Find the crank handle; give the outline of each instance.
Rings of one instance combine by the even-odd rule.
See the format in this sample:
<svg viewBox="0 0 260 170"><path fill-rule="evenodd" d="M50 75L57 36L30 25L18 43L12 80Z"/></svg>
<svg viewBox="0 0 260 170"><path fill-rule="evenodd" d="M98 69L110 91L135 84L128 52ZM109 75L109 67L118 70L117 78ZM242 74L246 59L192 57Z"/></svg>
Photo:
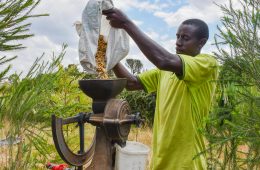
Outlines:
<svg viewBox="0 0 260 170"><path fill-rule="evenodd" d="M128 115L125 117L127 118L120 121L119 120L119 124L134 124L138 127L142 126L140 125L144 123L144 119L142 119L139 112L138 113L130 115Z"/></svg>

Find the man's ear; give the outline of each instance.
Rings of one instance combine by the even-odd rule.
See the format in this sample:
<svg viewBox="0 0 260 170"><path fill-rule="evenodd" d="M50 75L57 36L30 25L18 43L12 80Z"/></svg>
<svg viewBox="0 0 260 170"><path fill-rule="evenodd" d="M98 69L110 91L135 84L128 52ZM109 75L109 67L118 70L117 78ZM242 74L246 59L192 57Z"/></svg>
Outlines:
<svg viewBox="0 0 260 170"><path fill-rule="evenodd" d="M206 44L207 40L207 38L203 38L199 40L199 45L200 49Z"/></svg>

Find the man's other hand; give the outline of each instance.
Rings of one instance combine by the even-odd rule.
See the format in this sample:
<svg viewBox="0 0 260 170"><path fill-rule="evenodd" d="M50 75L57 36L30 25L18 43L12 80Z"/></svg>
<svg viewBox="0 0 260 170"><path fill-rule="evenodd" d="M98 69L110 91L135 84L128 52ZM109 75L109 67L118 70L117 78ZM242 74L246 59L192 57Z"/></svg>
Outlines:
<svg viewBox="0 0 260 170"><path fill-rule="evenodd" d="M126 15L120 10L116 8L112 8L112 9L102 11L103 15L105 15L107 20L111 21L110 22L110 25L113 27L118 28L122 28L124 29L129 21L130 21Z"/></svg>

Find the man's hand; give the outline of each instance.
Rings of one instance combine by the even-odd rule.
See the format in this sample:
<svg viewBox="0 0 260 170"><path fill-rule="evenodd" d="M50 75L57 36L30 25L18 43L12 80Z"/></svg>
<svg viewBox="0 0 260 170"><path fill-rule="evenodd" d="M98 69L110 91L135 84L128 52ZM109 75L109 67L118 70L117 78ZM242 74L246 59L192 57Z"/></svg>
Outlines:
<svg viewBox="0 0 260 170"><path fill-rule="evenodd" d="M172 54L165 49L156 42L154 41L139 29L124 13L119 10L115 8L107 10L103 10L103 15L105 15L110 22L110 26L117 28L121 28L125 30L128 34L135 42L144 55L158 68L162 70L169 71L171 71L179 75L182 75L182 63L180 57L177 55ZM142 89L142 86L139 85L135 77L134 78L130 76L129 77L127 86L129 87L128 89L132 90L138 89ZM120 74L123 72L119 71L117 77L127 77L129 76L124 76L127 74ZM117 73L117 69L113 69L115 73Z"/></svg>
<svg viewBox="0 0 260 170"><path fill-rule="evenodd" d="M110 24L112 27L119 28L123 28L123 30L126 26L128 22L129 24L130 20L128 18L123 12L116 8L111 9L102 11L103 15L105 15L107 20L111 21L110 22Z"/></svg>

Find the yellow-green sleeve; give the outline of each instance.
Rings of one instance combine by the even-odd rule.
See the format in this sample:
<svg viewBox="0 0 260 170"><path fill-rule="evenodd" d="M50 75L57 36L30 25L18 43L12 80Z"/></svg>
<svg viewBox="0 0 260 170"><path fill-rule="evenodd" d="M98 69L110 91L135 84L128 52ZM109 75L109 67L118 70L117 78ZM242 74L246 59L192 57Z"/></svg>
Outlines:
<svg viewBox="0 0 260 170"><path fill-rule="evenodd" d="M149 93L157 91L159 76L159 71L160 73L159 69L153 69L142 73L138 75L137 76L138 79L143 86L145 91Z"/></svg>
<svg viewBox="0 0 260 170"><path fill-rule="evenodd" d="M193 57L186 55L179 55L182 61L183 65L183 76L178 78L184 80L187 84L193 86L197 86L204 82L212 79L212 75L217 71L217 62L215 58L214 57L207 54L200 54L194 57Z"/></svg>

